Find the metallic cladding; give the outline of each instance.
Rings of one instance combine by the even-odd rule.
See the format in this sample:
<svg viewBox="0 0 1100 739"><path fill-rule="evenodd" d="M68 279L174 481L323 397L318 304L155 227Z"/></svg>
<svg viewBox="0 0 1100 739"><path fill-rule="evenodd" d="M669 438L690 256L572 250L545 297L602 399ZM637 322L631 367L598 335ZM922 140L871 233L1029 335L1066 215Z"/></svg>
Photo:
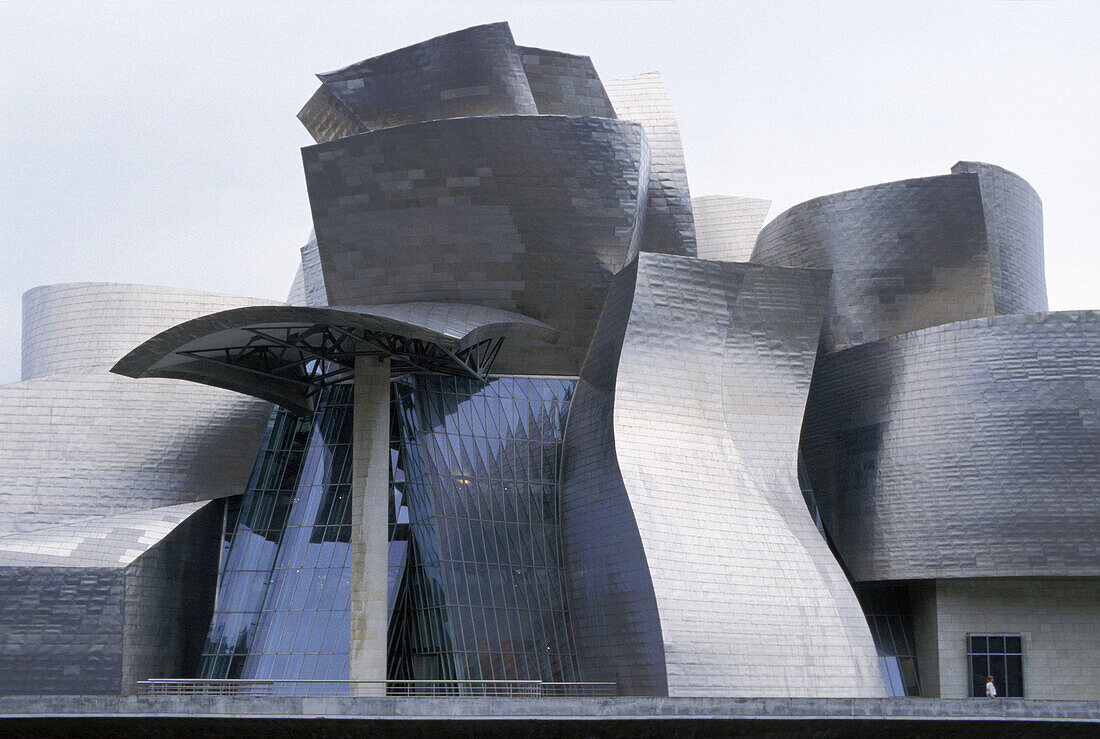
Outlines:
<svg viewBox="0 0 1100 739"><path fill-rule="evenodd" d="M1032 189L1019 177L993 165L962 163L949 175L888 183L816 198L784 211L760 232L751 261L769 264L832 269L833 276L828 309L822 331L822 348L828 352L926 327L1005 312L1046 310L1045 287L1042 282L1041 206Z"/></svg>
<svg viewBox="0 0 1100 739"><path fill-rule="evenodd" d="M763 199L717 195L691 198L696 232L698 258L735 262L749 261L758 235L765 221L771 202Z"/></svg>
<svg viewBox="0 0 1100 739"><path fill-rule="evenodd" d="M211 312L248 305L261 305L269 301L157 286L103 283L62 283L31 288L23 296L22 355L22 380L30 380L51 374L107 370L120 358L147 338L176 324Z"/></svg>
<svg viewBox="0 0 1100 739"><path fill-rule="evenodd" d="M225 391L172 380L132 380L103 373L58 375L0 386L0 535L30 531L95 516L104 516L241 494L249 474L269 408L266 403Z"/></svg>
<svg viewBox="0 0 1100 739"><path fill-rule="evenodd" d="M0 677L0 694L126 694L135 692L137 680L152 677L183 677L193 674L197 652L210 615L217 564L217 541L220 506L214 503L167 530L156 521L177 518L173 512L149 512L150 529L138 546L144 551L128 562L119 561L107 566L92 565L86 553L74 556L70 563L58 564L58 557L49 557L32 565L0 564ZM85 522L84 531L91 534L93 522ZM111 532L111 523L106 523L103 532Z"/></svg>
<svg viewBox="0 0 1100 739"><path fill-rule="evenodd" d="M546 323L563 334L555 347L523 341L507 341L494 367L500 373L577 374L612 276L640 249L650 154L640 125L615 120L550 116L503 116L436 121L386 129L306 148L302 151L328 303L354 305L416 301L465 302L514 311Z"/></svg>
<svg viewBox="0 0 1100 739"><path fill-rule="evenodd" d="M975 173L978 177L989 245L995 313L1003 314L1043 311L1048 309L1043 254L1043 217L1041 200L1033 188L1021 177L1000 167L979 162L961 161L952 167L952 173Z"/></svg>
<svg viewBox="0 0 1100 739"><path fill-rule="evenodd" d="M109 366L136 343L173 324L218 309L258 304L259 300L152 286L91 283L44 285L24 295L24 376L31 379L0 386L0 535L30 531L90 517L107 516L239 494L247 478L268 410L267 404L222 391L165 380L130 381L107 373Z"/></svg>
<svg viewBox="0 0 1100 739"><path fill-rule="evenodd" d="M318 142L353 134L415 122L472 116L530 114L538 112L520 55L506 22L470 27L360 62L330 73L318 74L323 85L297 116Z"/></svg>
<svg viewBox="0 0 1100 739"><path fill-rule="evenodd" d="M828 280L826 272L725 263L642 253L636 265L617 276L577 389L566 434L562 486L563 539L579 656L590 680L615 680L626 694L777 696L884 696L875 648L857 600L809 515L797 480L796 463L799 425L815 357Z"/></svg>
<svg viewBox="0 0 1100 739"><path fill-rule="evenodd" d="M841 557L857 581L1020 576L1097 576L1100 566L1100 311L1076 311L1004 316L960 322L904 334L822 357L814 374L802 436L802 448L822 519Z"/></svg>
<svg viewBox="0 0 1100 739"><path fill-rule="evenodd" d="M616 114L589 57L542 49L526 47L518 47L526 76L539 113L545 115L591 116L605 118L616 118Z"/></svg>
<svg viewBox="0 0 1100 739"><path fill-rule="evenodd" d="M675 113L660 74L652 72L607 83L606 90L619 119L638 122L644 127L652 152L646 222L647 226L642 251L696 256L696 238L691 199L681 139Z"/></svg>

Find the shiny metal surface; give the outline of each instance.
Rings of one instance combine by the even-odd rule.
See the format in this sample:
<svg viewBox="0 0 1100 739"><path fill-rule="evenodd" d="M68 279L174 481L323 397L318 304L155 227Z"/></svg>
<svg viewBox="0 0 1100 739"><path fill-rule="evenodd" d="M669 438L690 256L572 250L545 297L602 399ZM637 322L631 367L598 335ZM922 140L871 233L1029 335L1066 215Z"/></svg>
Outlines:
<svg viewBox="0 0 1100 739"><path fill-rule="evenodd" d="M433 121L380 130L305 148L303 158L324 279L330 305L363 305L417 301L472 303L527 315L562 332L554 347L508 340L496 362L496 372L576 375L612 277L640 248L648 179L648 148L640 125L615 120L553 116L500 116Z"/></svg>
<svg viewBox="0 0 1100 739"><path fill-rule="evenodd" d="M833 276L821 343L824 351L833 351L909 331L966 319L1012 312L1047 310L1043 278L1041 204L1031 187L1017 175L992 165L960 161L949 175L893 182L816 198L785 211L768 224L759 235L751 261L770 264L831 269Z"/></svg>
<svg viewBox="0 0 1100 739"><path fill-rule="evenodd" d="M764 223L772 201L762 199L717 195L692 198L692 206L696 231L697 253L698 258L735 262L749 261L758 235Z"/></svg>
<svg viewBox="0 0 1100 739"><path fill-rule="evenodd" d="M518 47L523 67L539 114L548 115L591 116L605 118L616 118L615 111L589 57L530 47Z"/></svg>
<svg viewBox="0 0 1100 739"><path fill-rule="evenodd" d="M619 119L634 121L643 126L652 152L644 241L642 247L643 251L696 256L695 226L692 214L692 205L678 124L667 90L659 73L652 72L608 82L605 88Z"/></svg>
<svg viewBox="0 0 1100 739"><path fill-rule="evenodd" d="M84 522L42 532L47 551L17 553L10 549L0 556L0 585L4 607L0 609L0 694L127 694L135 692L138 679L193 673L196 649L209 618L217 563L216 544L220 504L191 504ZM9 544L29 537L0 538ZM62 550L72 545L70 555Z"/></svg>
<svg viewBox="0 0 1100 739"><path fill-rule="evenodd" d="M1014 576L1097 576L1100 572L1100 314L1096 310L1003 316L960 322L904 334L822 357L814 374L802 438L802 448L823 521L847 567L857 581Z"/></svg>
<svg viewBox="0 0 1100 739"><path fill-rule="evenodd" d="M268 411L268 404L220 390L167 380L132 381L111 375L105 370L135 342L178 321L230 306L251 305L261 301L171 288L95 283L44 286L27 292L24 301L25 349L24 370L31 379L0 386L0 535L29 531L85 518L107 516L239 494L247 478Z"/></svg>
<svg viewBox="0 0 1100 739"><path fill-rule="evenodd" d="M421 121L484 115L534 114L538 112L519 52L507 23L493 23L464 29L359 62L339 70L317 75L323 84L297 116L318 142L387 127Z"/></svg>
<svg viewBox="0 0 1100 739"><path fill-rule="evenodd" d="M250 305L261 305L269 301L157 286L107 283L62 283L31 288L23 296L22 355L22 381L53 374L107 370L120 358L145 339L176 324L210 312Z"/></svg>
<svg viewBox="0 0 1100 739"><path fill-rule="evenodd" d="M403 360L404 371L453 369L480 372L474 360L483 357L491 365L495 345L504 340L547 346L557 339L557 332L532 318L499 309L460 303L415 302L385 305L318 307L277 305L257 306L219 311L179 324L145 341L116 363L111 372L135 378L159 377L189 380L258 397L304 414L311 412L317 388L350 380L356 355L372 354Z"/></svg>
<svg viewBox="0 0 1100 739"><path fill-rule="evenodd" d="M625 694L777 696L783 695L884 696L875 648L857 601L806 509L796 476L798 430L813 367L828 281L826 272L726 263L644 253L614 283L575 395L566 434L562 478L562 536L570 585L570 602L581 661L588 679L617 680Z"/></svg>

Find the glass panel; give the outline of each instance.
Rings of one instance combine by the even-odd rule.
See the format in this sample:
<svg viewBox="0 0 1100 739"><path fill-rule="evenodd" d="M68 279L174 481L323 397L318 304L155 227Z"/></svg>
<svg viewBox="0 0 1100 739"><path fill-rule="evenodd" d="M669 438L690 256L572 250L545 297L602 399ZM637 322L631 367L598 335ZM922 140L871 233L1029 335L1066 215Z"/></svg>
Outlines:
<svg viewBox="0 0 1100 739"><path fill-rule="evenodd" d="M1004 685L1004 695L1007 697L1024 697L1024 691L1022 661L1022 656L1018 655L1011 655L1006 658L1006 679Z"/></svg>
<svg viewBox="0 0 1100 739"><path fill-rule="evenodd" d="M1005 651L1009 654L1022 654L1022 639L1018 636L1007 636L1005 639Z"/></svg>
<svg viewBox="0 0 1100 739"><path fill-rule="evenodd" d="M227 552L218 600L199 674L211 678L268 676L287 679L348 679L347 662L308 658L323 650L346 655L349 647L348 616L350 604L349 554L350 494L351 386L328 387L319 395L316 412L310 418L298 418L281 408L273 413L232 533L227 533ZM273 687L277 692L293 693L292 683Z"/></svg>
<svg viewBox="0 0 1100 739"><path fill-rule="evenodd" d="M971 636L970 639L971 643L970 652L975 654L980 653L987 653L987 639L983 636Z"/></svg>
<svg viewBox="0 0 1100 739"><path fill-rule="evenodd" d="M565 417L575 382L567 379L494 378L485 383L465 378L415 375L394 382L397 425L394 442L402 460L403 488L408 504L410 552L407 587L425 595L408 599L408 606L391 620L391 645L403 632L419 634L417 643L391 650L390 677L422 678L436 666L485 678L562 680L576 675L576 652L564 614L563 566L557 547L548 546L544 539L557 540L557 466L542 461L559 457ZM429 570L441 554L456 564L439 570L444 580L430 585ZM436 662L408 658L406 654L435 654ZM533 515L544 525L534 529L527 524Z"/></svg>
<svg viewBox="0 0 1100 739"><path fill-rule="evenodd" d="M986 655L975 655L971 657L971 697L984 697L986 680L989 675L989 670L988 659Z"/></svg>

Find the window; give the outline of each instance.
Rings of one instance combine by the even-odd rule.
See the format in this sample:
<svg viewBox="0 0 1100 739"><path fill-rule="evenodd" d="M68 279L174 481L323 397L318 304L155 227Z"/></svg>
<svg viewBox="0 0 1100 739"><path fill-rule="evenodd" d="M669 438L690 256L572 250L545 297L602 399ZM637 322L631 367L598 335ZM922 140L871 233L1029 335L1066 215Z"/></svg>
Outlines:
<svg viewBox="0 0 1100 739"><path fill-rule="evenodd" d="M985 686L989 676L993 677L998 697L1024 697L1022 651L1022 637L1018 635L1001 634L985 635L972 634L968 636L968 659L970 678L970 697L985 697Z"/></svg>

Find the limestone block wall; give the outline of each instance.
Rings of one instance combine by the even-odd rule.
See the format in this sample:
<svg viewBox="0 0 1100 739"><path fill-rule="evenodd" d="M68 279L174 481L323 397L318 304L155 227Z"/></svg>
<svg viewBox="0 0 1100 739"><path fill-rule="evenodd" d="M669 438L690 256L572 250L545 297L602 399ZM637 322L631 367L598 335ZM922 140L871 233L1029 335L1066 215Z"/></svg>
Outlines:
<svg viewBox="0 0 1100 739"><path fill-rule="evenodd" d="M1000 578L941 580L918 589L917 642L930 644L926 654L918 654L925 697L964 698L968 696L967 634L1018 634L1023 637L1024 697L1030 699L1069 700L1100 700L1100 665L1095 656L1100 653L1100 578ZM1004 548L989 540L989 553L995 561Z"/></svg>

